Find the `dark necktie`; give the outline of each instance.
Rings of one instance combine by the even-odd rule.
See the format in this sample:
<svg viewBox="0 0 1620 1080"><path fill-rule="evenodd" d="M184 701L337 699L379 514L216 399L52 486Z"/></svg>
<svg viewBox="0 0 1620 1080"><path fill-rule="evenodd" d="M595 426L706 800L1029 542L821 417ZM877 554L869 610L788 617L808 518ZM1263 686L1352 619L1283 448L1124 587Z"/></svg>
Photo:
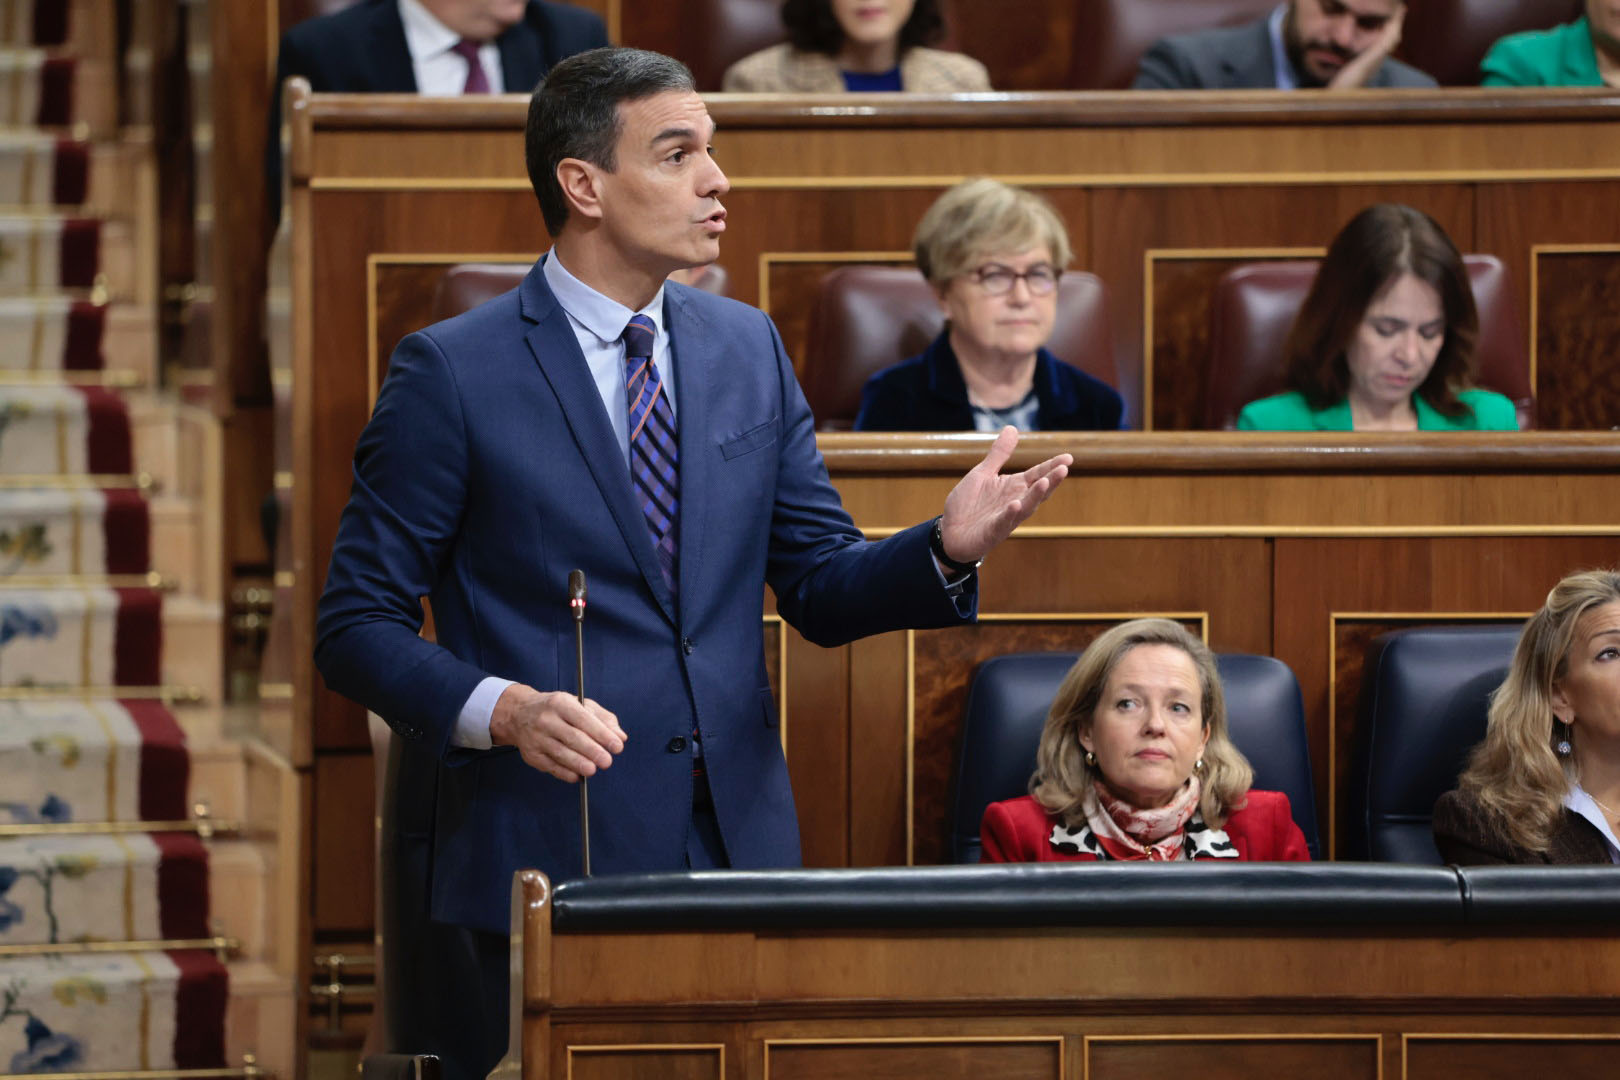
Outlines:
<svg viewBox="0 0 1620 1080"><path fill-rule="evenodd" d="M673 595L677 588L676 542L679 516L676 430L672 410L653 359L655 328L650 318L639 313L631 318L623 333L629 425L630 471L637 498L640 502L666 584Z"/></svg>
<svg viewBox="0 0 1620 1080"><path fill-rule="evenodd" d="M465 59L468 65L468 73L462 92L464 94L486 94L490 92L490 86L478 55L480 43L464 39L453 46L451 50Z"/></svg>

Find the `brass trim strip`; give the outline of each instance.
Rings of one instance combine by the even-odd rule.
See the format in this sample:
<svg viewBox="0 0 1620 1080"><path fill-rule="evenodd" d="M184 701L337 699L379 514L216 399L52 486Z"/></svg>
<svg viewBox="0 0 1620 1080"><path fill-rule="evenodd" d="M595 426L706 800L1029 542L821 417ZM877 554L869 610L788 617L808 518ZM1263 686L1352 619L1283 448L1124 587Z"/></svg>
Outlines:
<svg viewBox="0 0 1620 1080"><path fill-rule="evenodd" d="M1122 188L1167 187L1325 186L1338 187L1396 183L1412 184L1532 182L1620 179L1620 171L1613 167L1549 169L1384 170L1357 172L1248 172L989 174L994 178L1015 186L1055 188L1109 187ZM426 177L358 176L354 177L312 177L307 184L312 192L506 191L532 193L532 184L522 177ZM967 178L965 174L946 174L822 176L729 176L731 190L948 188Z"/></svg>
<svg viewBox="0 0 1620 1080"><path fill-rule="evenodd" d="M24 944L0 944L0 959L29 956L52 955L77 955L143 951L161 951L191 949L217 950L235 954L241 951L240 939L221 937L192 939L172 939Z"/></svg>
<svg viewBox="0 0 1620 1080"><path fill-rule="evenodd" d="M1337 836L1338 814L1337 795L1336 680L1337 650L1336 629L1339 622L1398 621L1425 625L1470 622L1523 622L1534 613L1416 611L1394 612L1352 611L1335 611L1330 609L1328 615L1326 687L1327 691L1328 808L1328 860L1337 860Z"/></svg>
<svg viewBox="0 0 1620 1080"><path fill-rule="evenodd" d="M132 475L71 473L61 474L14 474L0 475L0 490L47 487L81 490L87 489L102 490L114 488L134 488L147 492L160 490L160 485L151 474L144 472Z"/></svg>
<svg viewBox="0 0 1620 1080"><path fill-rule="evenodd" d="M139 373L125 369L107 369L99 371L67 370L50 370L24 371L12 369L0 369L0 386L54 386L59 385L101 387L113 389L136 389L145 387L146 383Z"/></svg>
<svg viewBox="0 0 1620 1080"><path fill-rule="evenodd" d="M185 833L203 836L234 834L241 831L240 824L228 821L187 819L183 820L78 822L27 824L0 824L0 838L51 835L121 835L141 833Z"/></svg>
<svg viewBox="0 0 1620 1080"><path fill-rule="evenodd" d="M48 1074L52 1080L201 1080L205 1078L239 1078L243 1080L252 1080L270 1075L266 1071L248 1063L242 1067L205 1069L134 1070L90 1072L53 1072ZM0 1073L0 1080L38 1080L39 1074Z"/></svg>
<svg viewBox="0 0 1620 1080"><path fill-rule="evenodd" d="M16 575L0 578L0 591L20 589L93 587L147 589L169 592L176 591L179 583L153 571L143 574L100 574L40 575Z"/></svg>
<svg viewBox="0 0 1620 1080"><path fill-rule="evenodd" d="M105 699L160 700L167 704L194 703L204 700L203 692L196 686L100 686L28 687L22 686L0 687L0 700L101 700Z"/></svg>
<svg viewBox="0 0 1620 1080"><path fill-rule="evenodd" d="M776 626L778 631L777 651L778 655L778 681L777 694L779 739L784 759L788 749L788 703L787 638L790 627L780 614L768 613L763 615L763 624Z"/></svg>
<svg viewBox="0 0 1620 1080"><path fill-rule="evenodd" d="M289 682L260 682L259 687L259 696L261 700L292 700L294 696L294 685Z"/></svg>

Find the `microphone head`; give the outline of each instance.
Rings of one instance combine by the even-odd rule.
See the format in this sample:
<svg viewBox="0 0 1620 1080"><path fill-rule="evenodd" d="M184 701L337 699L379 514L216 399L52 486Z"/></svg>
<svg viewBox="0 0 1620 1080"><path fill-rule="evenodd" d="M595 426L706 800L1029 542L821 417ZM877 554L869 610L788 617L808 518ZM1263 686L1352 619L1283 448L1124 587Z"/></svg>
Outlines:
<svg viewBox="0 0 1620 1080"><path fill-rule="evenodd" d="M585 576L582 570L576 569L570 572L568 580L568 586L570 607L575 611L576 616L581 615L585 606L587 594Z"/></svg>

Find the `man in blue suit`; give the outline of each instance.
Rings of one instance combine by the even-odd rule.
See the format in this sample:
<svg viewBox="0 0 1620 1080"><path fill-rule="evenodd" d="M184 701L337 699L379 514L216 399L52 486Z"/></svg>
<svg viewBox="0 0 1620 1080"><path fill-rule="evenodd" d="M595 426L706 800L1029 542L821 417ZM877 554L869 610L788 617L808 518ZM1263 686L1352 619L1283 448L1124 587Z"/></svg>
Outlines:
<svg viewBox="0 0 1620 1080"><path fill-rule="evenodd" d="M896 628L957 625L976 612L976 566L1067 474L1069 454L1001 476L1018 436L1010 427L948 496L941 516L878 542L866 542L843 509L816 447L813 420L773 324L760 310L665 281L671 272L717 258L728 182L709 151L714 127L684 65L655 53L603 48L560 63L532 97L526 136L528 168L554 245L517 289L401 342L356 451L354 488L340 525L319 613L316 661L329 686L380 714L409 745L438 757L429 909L434 920L470 930L483 987L457 987L490 1022L476 1051L451 1050L465 1075L482 1075L504 1045L508 898L513 871L537 866L554 877L576 876L581 864L577 778L591 777L591 859L596 873L715 867L785 867L799 864L798 829L763 657L760 585L770 585L781 614L810 640L829 646ZM589 577L584 704L577 701L567 577L577 567ZM438 642L420 639L422 595L430 595Z"/></svg>

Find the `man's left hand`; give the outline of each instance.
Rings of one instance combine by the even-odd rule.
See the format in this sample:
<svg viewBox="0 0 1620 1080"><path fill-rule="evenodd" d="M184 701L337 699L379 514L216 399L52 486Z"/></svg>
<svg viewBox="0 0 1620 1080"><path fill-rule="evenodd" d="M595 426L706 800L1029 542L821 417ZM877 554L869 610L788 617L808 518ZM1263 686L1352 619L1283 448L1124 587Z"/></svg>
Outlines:
<svg viewBox="0 0 1620 1080"><path fill-rule="evenodd" d="M1003 476L1000 471L1012 455L1018 441L1018 431L1009 425L1001 430L984 459L964 476L946 498L940 531L945 552L953 560L972 563L981 559L1033 513L1063 479L1073 463L1072 454L1059 454L1024 471Z"/></svg>
<svg viewBox="0 0 1620 1080"><path fill-rule="evenodd" d="M1327 89L1352 89L1365 87L1383 64L1395 51L1401 40L1407 6L1403 3L1398 5L1392 16L1385 24L1377 39L1365 50L1348 61L1328 82Z"/></svg>

